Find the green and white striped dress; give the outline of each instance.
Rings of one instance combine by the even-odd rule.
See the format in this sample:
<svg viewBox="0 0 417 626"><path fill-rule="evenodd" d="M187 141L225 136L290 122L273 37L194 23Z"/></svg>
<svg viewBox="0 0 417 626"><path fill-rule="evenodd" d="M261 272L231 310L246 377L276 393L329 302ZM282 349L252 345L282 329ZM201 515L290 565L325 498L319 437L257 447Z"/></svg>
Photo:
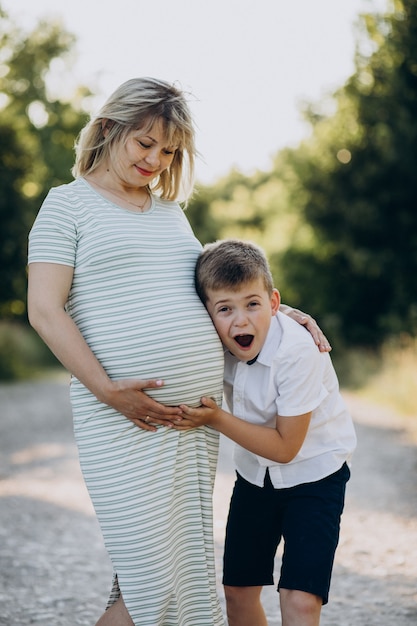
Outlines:
<svg viewBox="0 0 417 626"><path fill-rule="evenodd" d="M29 236L29 262L51 262L74 267L74 277L67 308L90 347L112 379L165 379L165 387L148 392L156 399L171 406L182 402L197 405L202 394L221 400L223 368L223 350L207 313L194 290L194 265L201 248L179 204L152 197L151 209L143 214L122 209L101 196L83 178L49 191ZM155 433L141 430L116 411L100 402L76 379L71 380L71 394L75 433L83 475L98 517L115 574L110 604L121 594L136 626L223 626L224 622L216 591L212 520L212 496L217 460L218 434L207 426L182 433L160 426Z"/></svg>

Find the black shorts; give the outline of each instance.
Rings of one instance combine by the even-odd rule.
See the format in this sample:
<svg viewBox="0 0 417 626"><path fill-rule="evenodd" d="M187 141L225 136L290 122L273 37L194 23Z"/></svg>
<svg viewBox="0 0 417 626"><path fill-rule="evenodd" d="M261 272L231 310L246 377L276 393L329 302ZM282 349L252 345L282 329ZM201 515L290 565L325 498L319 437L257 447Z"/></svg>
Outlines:
<svg viewBox="0 0 417 626"><path fill-rule="evenodd" d="M258 487L248 482L238 474L231 500L225 539L223 585L232 586L261 586L274 584L273 575L275 554L280 541L284 541L281 571L278 588L304 591L322 597L323 604L327 604L335 552L339 540L340 520L344 505L345 488L350 476L350 471L346 463L337 472L321 480L285 489L274 489L267 471L264 487Z"/></svg>

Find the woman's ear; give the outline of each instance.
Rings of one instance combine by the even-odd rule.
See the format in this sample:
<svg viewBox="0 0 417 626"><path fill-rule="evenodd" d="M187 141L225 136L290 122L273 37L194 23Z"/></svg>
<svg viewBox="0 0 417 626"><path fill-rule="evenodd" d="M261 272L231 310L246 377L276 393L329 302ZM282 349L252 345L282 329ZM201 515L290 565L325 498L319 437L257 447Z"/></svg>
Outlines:
<svg viewBox="0 0 417 626"><path fill-rule="evenodd" d="M274 288L271 297L271 315L275 315L279 309L279 308L281 301L280 294L278 290Z"/></svg>
<svg viewBox="0 0 417 626"><path fill-rule="evenodd" d="M101 121L102 132L103 132L104 137L107 137L107 135L112 126L113 122L111 120L104 118Z"/></svg>

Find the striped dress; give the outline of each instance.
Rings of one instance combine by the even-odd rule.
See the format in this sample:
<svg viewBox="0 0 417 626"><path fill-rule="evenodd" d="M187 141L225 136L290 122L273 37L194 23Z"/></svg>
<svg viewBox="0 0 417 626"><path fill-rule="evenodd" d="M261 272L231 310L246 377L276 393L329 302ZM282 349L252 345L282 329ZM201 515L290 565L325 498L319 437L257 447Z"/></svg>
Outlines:
<svg viewBox="0 0 417 626"><path fill-rule="evenodd" d="M158 401L172 406L181 402L197 405L202 394L221 400L223 368L223 351L213 326L194 289L194 265L201 248L178 204L153 197L149 212L139 213L122 209L101 196L84 179L80 178L71 183L52 189L43 203L29 236L29 262L51 262L74 267L74 277L66 308L111 379L136 379L163 378L165 387L148 391ZM224 622L216 591L212 519L212 496L217 460L218 434L208 427L179 432L160 426L155 433L142 430L113 409L101 403L74 377L70 392L81 467L114 569L114 580L109 605L121 594L136 626L223 626Z"/></svg>

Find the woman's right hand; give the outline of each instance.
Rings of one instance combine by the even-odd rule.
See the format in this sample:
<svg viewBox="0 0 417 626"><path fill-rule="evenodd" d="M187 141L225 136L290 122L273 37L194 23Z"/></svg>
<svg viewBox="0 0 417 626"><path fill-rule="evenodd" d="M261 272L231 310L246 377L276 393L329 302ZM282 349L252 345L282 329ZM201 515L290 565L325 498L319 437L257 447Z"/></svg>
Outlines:
<svg viewBox="0 0 417 626"><path fill-rule="evenodd" d="M110 390L108 389L100 400L112 407L130 420L137 426L142 429L150 431L156 431L156 425L163 425L170 428L175 425L179 425L182 419L180 407L172 407L166 406L158 402L146 394L146 389L157 388L162 387L164 383L161 379L155 380L122 379L111 382Z"/></svg>

